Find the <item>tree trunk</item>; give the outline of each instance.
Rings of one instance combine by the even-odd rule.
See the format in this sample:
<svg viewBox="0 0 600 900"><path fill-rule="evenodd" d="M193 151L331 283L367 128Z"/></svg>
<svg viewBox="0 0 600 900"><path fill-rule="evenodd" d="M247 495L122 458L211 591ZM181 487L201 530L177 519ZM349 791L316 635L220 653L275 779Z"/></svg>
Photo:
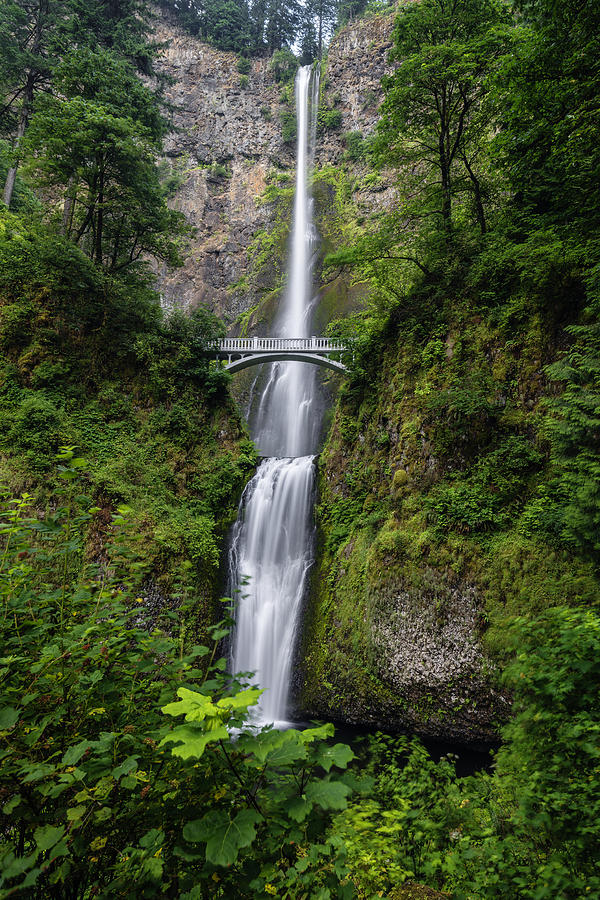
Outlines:
<svg viewBox="0 0 600 900"><path fill-rule="evenodd" d="M18 165L18 151L26 130L33 106L35 84L38 74L35 68L29 67L27 71L24 93L23 105L14 144L14 149L16 157L15 164L9 168L6 179L3 194L3 199L6 206L10 207L14 190ZM48 11L48 0L39 0L35 13L35 23L33 31L33 38L31 48L31 55L35 58L40 56L42 44L43 21Z"/></svg>
<svg viewBox="0 0 600 900"><path fill-rule="evenodd" d="M439 161L442 189L442 213L444 229L448 236L451 231L451 218L452 214L451 197L451 178L450 135L448 103L445 89L441 97L440 125L438 145Z"/></svg>
<svg viewBox="0 0 600 900"><path fill-rule="evenodd" d="M26 130L31 110L31 106L33 99L33 92L34 78L33 73L30 72L27 77L24 99L13 148L16 156L15 164L9 168L6 178L3 194L3 200L7 207L10 207L14 190L18 165L18 156L19 148Z"/></svg>
<svg viewBox="0 0 600 900"><path fill-rule="evenodd" d="M482 234L486 234L487 230L487 226L481 192L479 180L473 171L464 152L461 155L466 169L473 186L477 218Z"/></svg>
<svg viewBox="0 0 600 900"><path fill-rule="evenodd" d="M319 17L318 40L318 56L319 60L322 60L323 34L323 7L322 2L319 8Z"/></svg>
<svg viewBox="0 0 600 900"><path fill-rule="evenodd" d="M75 205L76 188L74 176L71 176L68 184L64 203L62 221L61 232L65 237L69 237L71 231L73 220Z"/></svg>
<svg viewBox="0 0 600 900"><path fill-rule="evenodd" d="M98 185L97 210L97 215L95 239L95 251L94 255L97 262L100 266L102 263L102 249L103 227L104 177L103 162L100 166Z"/></svg>

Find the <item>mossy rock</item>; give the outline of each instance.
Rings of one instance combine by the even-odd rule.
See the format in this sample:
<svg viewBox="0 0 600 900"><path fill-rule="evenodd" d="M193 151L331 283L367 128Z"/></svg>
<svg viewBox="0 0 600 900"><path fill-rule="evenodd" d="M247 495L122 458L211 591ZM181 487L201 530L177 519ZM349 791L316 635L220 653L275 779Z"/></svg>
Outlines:
<svg viewBox="0 0 600 900"><path fill-rule="evenodd" d="M446 900L449 895L434 890L424 885L416 884L406 884L394 889L387 895L389 900Z"/></svg>

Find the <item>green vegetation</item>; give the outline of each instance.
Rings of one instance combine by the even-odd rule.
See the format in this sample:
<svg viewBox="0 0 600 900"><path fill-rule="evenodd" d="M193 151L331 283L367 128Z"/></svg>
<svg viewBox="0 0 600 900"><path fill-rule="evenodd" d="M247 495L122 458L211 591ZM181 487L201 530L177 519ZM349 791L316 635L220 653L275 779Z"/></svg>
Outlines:
<svg viewBox="0 0 600 900"><path fill-rule="evenodd" d="M257 457L227 393L227 378L204 354L223 326L206 310L165 315L154 290L149 258L176 266L185 252L185 227L166 202L178 178L158 162L169 123L155 71L150 9L142 2L58 0L32 4L14 0L0 9L0 167L5 203L0 215L0 680L0 898L237 897L499 900L598 899L600 675L599 490L599 152L600 13L593 4L536 0L405 3L398 11L378 131L343 135L344 160L314 173L314 192L325 257L319 324L352 343L349 370L319 464L318 552L304 638L301 700L308 710L467 743L502 740L491 771L459 779L450 758L435 763L416 740L376 736L358 762L327 726L281 732L248 727L259 693L251 683L228 678L219 652L231 622L217 602L222 540ZM332 21L381 11L382 3L261 4L163 2L187 27L238 58L239 85L246 86L253 54L269 53L281 93L284 140L295 140L292 80L298 64L318 56ZM272 223L254 236L251 271L233 290L253 289L261 300L239 319L243 331L272 319L281 287L293 189L289 171L272 171L264 195ZM320 110L321 129L339 130L343 113L333 97ZM211 178L228 179L230 170L214 163Z"/></svg>
<svg viewBox="0 0 600 900"><path fill-rule="evenodd" d="M181 216L166 207L173 176L163 185L164 168L156 164L168 123L160 98L160 81L152 91L139 74L150 74L156 48L148 41L149 12L136 3L107 8L73 2L33 6L14 3L4 10L3 53L15 64L2 69L2 89L10 100L3 109L2 128L17 135L12 146L2 144L5 207L0 216L0 473L11 494L28 491L37 509L52 509L57 485L52 458L61 444L84 448L88 459L87 487L107 522L119 503L127 502L144 548L145 592L168 601L174 591L196 595L195 626L204 628L212 619L222 538L233 517L238 497L255 463L255 455L227 393L226 377L203 356L208 341L222 334L223 325L202 308L190 316L162 313L149 270L148 257L177 265L184 234ZM102 554L105 534L100 524L88 534L89 553ZM21 65L33 76L23 81Z"/></svg>
<svg viewBox="0 0 600 900"><path fill-rule="evenodd" d="M167 609L149 628L139 594L144 565L127 532L127 509L121 508L107 519L84 490L86 461L65 449L59 453L61 489L56 492L57 506L41 519L32 515L31 496L2 501L2 558L0 564L3 705L0 711L0 734L2 738L0 896L67 897L257 897L298 892L341 898L349 896L343 843L326 833L334 813L346 808L348 795L361 786L360 778L345 771L354 754L347 746L329 741L334 729L327 725L302 731L244 728L261 691L230 680L215 653L231 622L229 616L211 627L209 645L191 645L178 626L179 617ZM86 535L99 517L108 535L101 558L89 557Z"/></svg>
<svg viewBox="0 0 600 900"><path fill-rule="evenodd" d="M594 613L557 607L538 619L516 619L509 636L516 654L504 677L515 695L515 717L502 733L506 744L497 754L493 773L457 779L451 758L434 763L418 742L381 736L369 740L367 770L374 775L375 785L367 800L356 800L335 820L334 829L341 833L346 843L351 874L362 897L384 895L400 882L423 882L458 900L465 898L576 898L600 895L595 849L599 837L597 819L598 718L597 667L600 618Z"/></svg>
<svg viewBox="0 0 600 900"><path fill-rule="evenodd" d="M291 50L295 44L299 43L302 65L321 57L325 43L338 19L340 8L339 0L314 0L304 3L293 0L278 2L274 0L160 0L161 8L171 14L182 27L221 50L232 51L254 56L281 54L294 60L294 66L299 65Z"/></svg>
<svg viewBox="0 0 600 900"><path fill-rule="evenodd" d="M385 80L381 118L374 140L346 135L347 157L335 173L316 173L315 190L325 242L324 302L347 316L330 325L330 334L353 342L352 377L342 388L332 428L320 459L319 550L303 647L305 662L302 700L306 709L366 721L401 724L423 735L474 740L501 733L504 743L492 774L457 780L450 763L433 764L419 747L388 739L374 754L375 787L368 799L355 802L339 818L359 896L397 896L393 886L417 883L415 896L542 898L600 896L594 864L598 834L589 817L597 803L597 734L598 541L598 182L591 175L598 163L598 122L590 113L598 87L598 13L594 8L535 0L510 6L477 0L451 5L425 0L402 7L396 20L392 59L400 64ZM449 651L439 644L448 625L472 615L471 639L478 635L482 654L459 670L424 679L402 656L405 643L428 664ZM378 190L393 187L392 203L378 203Z"/></svg>

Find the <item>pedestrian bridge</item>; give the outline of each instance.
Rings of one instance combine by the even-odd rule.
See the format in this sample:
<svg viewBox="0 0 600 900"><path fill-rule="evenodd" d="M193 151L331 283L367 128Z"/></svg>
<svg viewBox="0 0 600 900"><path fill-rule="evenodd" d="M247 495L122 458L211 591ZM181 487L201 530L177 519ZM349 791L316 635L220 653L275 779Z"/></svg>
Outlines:
<svg viewBox="0 0 600 900"><path fill-rule="evenodd" d="M207 347L207 354L212 358L226 361L224 368L232 373L259 364L277 361L296 361L305 362L324 367L346 374L348 370L345 364L334 358L349 351L348 346L341 342L319 337L301 338L286 338L255 337L251 338L228 338L214 341Z"/></svg>

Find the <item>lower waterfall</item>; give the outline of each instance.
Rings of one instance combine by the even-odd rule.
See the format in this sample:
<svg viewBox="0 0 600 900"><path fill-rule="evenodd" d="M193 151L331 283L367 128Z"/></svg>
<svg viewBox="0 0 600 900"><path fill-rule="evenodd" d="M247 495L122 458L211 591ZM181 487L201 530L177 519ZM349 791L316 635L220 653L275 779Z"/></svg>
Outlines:
<svg viewBox="0 0 600 900"><path fill-rule="evenodd" d="M244 492L229 548L230 591L237 600L230 661L231 673L253 672L252 682L265 689L257 709L260 722L282 724L286 722L292 663L301 608L312 558L312 515L315 469L314 460L320 428L320 410L313 367L302 362L273 363L251 429L260 454L268 454ZM318 74L308 66L299 69L296 79L297 140L296 181L288 283L276 328L279 337L309 337L312 290L312 273L316 244L309 184L318 102Z"/></svg>

